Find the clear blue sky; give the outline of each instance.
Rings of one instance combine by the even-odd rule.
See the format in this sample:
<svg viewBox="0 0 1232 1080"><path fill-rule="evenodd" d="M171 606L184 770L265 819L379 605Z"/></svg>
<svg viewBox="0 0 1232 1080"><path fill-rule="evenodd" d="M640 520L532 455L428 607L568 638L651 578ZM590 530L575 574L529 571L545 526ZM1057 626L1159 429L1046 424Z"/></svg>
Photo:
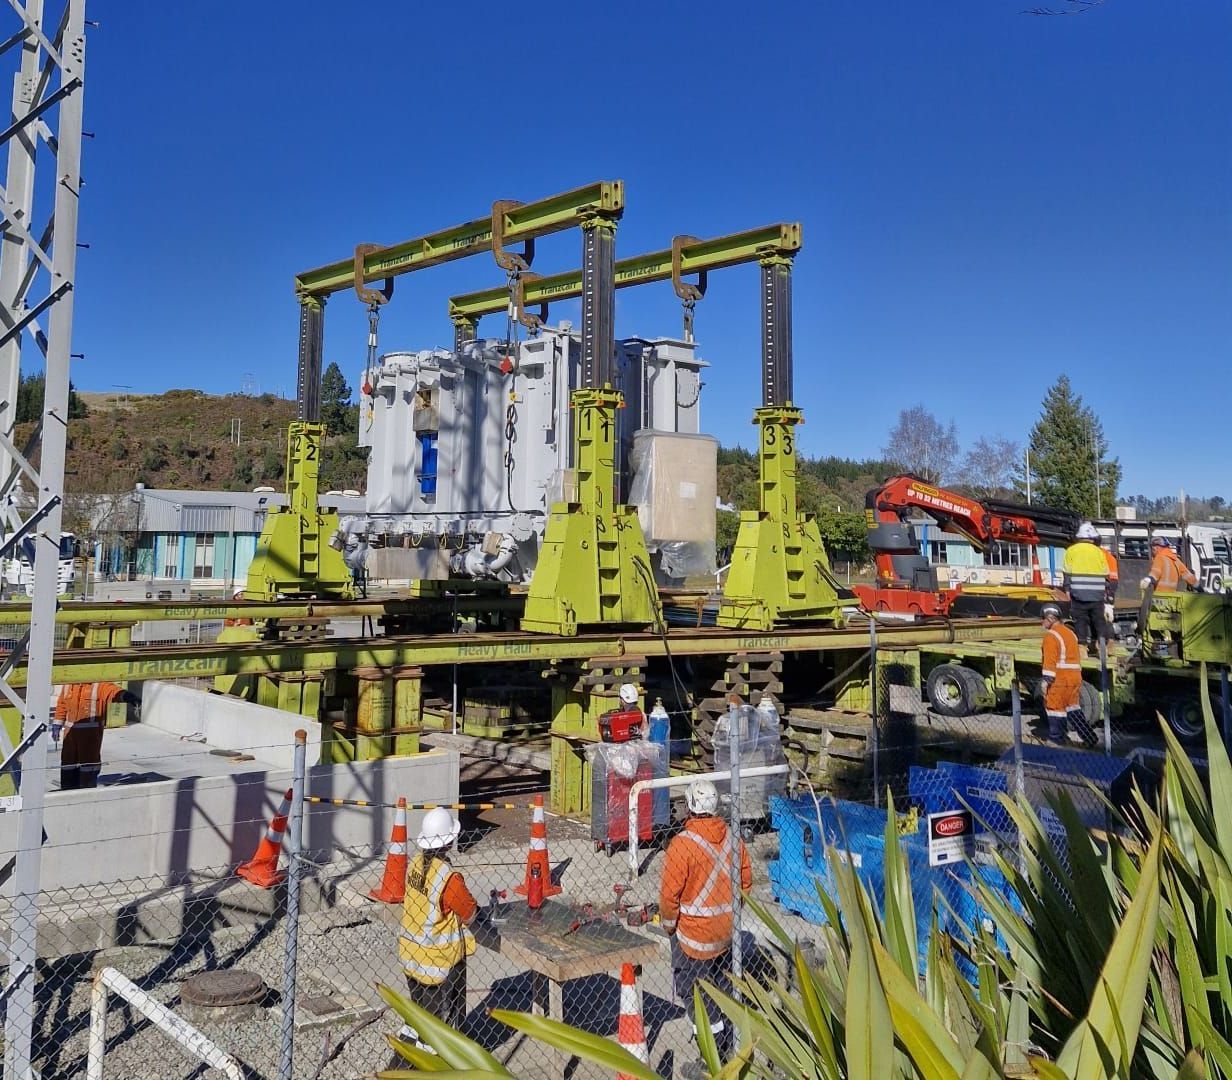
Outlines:
<svg viewBox="0 0 1232 1080"><path fill-rule="evenodd" d="M1022 440L1049 383L1064 371L1099 414L1126 473L1122 493L1232 493L1228 472L1232 334L1232 5L1222 0L1112 0L1080 17L1038 18L1020 13L1036 0L814 4L409 4L405 2L181 5L146 2L92 4L85 125L98 136L86 144L76 336L78 388L239 390L250 372L263 390L294 394L297 314L290 283L296 271L347 256L358 241L392 242L484 214L494 197L532 199L599 178L624 178L629 206L618 234L618 256L665 246L675 232L711 236L777 220L802 220L806 242L795 269L796 398L806 411L805 452L875 456L900 408L920 402L957 425L963 442L998 433ZM726 443L751 443L750 413L760 394L756 267L716 274L697 316L697 335L711 363L703 423ZM401 281L382 325L383 349L448 343L447 295L502 280L485 255ZM676 334L680 311L667 284L619 294L618 333ZM354 297L340 294L328 307L326 354L352 376L363 360L365 323ZM575 233L542 241L535 270L568 269L579 262Z"/></svg>

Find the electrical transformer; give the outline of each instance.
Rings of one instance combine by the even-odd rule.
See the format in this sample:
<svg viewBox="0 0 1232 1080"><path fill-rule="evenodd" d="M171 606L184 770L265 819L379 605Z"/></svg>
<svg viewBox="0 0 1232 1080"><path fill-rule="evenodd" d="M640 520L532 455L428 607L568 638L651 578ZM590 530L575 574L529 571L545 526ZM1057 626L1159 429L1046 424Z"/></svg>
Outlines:
<svg viewBox="0 0 1232 1080"><path fill-rule="evenodd" d="M457 576L525 581L532 575L551 504L573 499L570 391L578 385L581 362L580 336L564 323L517 343L485 338L465 344L458 353L440 349L384 354L375 370L362 372L359 445L370 447L365 518L343 522L345 529L368 540L368 573L381 578L434 579ZM615 379L626 405L617 415L617 471L620 500L648 507L671 533L684 516L653 512L674 495L655 486L653 463L673 457L665 440L688 435L690 464L711 476L700 488L712 493L717 442L698 435L703 368L693 344L675 340L633 338L616 341ZM714 506L712 494L699 519L689 517L685 535L646 536L650 550L668 552L665 579L713 569ZM677 494L684 489L678 476L665 477Z"/></svg>

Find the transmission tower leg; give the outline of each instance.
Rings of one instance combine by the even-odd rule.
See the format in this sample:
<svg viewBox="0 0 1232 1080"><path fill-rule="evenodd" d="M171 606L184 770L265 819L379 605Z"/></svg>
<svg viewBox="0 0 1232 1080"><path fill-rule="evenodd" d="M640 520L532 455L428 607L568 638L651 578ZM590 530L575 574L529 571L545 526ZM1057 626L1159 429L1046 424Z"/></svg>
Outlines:
<svg viewBox="0 0 1232 1080"><path fill-rule="evenodd" d="M35 547L33 593L25 689L19 693L0 679L4 696L23 711L23 739L31 740L22 758L16 856L13 879L5 1015L5 1075L20 1080L33 1076L32 1037L36 1014L35 994L44 806L47 777L47 728L50 710L67 432L85 67L85 0L66 0L63 20L45 20L42 0L12 3L22 25L10 40L23 40L23 51L36 53L35 72L45 65L47 74L24 102L20 92L6 148L32 166L35 153L44 148L53 155L54 204L41 240L52 245L46 279L40 271L24 281L19 293L0 296L5 325L0 348L18 346L26 326L33 326L45 359L44 405L37 473L31 477L35 494L25 523ZM34 245L31 217L14 222L7 204L4 244ZM48 313L47 334L36 331L40 312ZM34 190L32 170L24 175L30 190ZM29 294L46 288L42 299L32 300ZM40 248L40 265L49 254ZM17 261L29 266L24 253Z"/></svg>

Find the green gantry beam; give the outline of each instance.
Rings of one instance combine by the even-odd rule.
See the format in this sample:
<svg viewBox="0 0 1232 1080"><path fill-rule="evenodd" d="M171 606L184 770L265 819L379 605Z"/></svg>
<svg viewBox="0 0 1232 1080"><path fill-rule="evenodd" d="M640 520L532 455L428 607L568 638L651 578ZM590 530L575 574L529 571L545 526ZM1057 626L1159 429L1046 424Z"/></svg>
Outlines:
<svg viewBox="0 0 1232 1080"><path fill-rule="evenodd" d="M502 242L514 244L576 227L593 216L619 217L624 207L623 180L598 182L534 202L517 205L505 204ZM370 283L461 258L492 248L493 221L490 216L373 251L363 257L363 281ZM354 259L346 259L296 275L296 289L298 294L319 297L355 287Z"/></svg>
<svg viewBox="0 0 1232 1080"><path fill-rule="evenodd" d="M680 248L680 273L686 276L752 262L774 255L789 257L800 249L802 232L800 223L781 223L717 238L683 243ZM621 288L671 279L673 275L673 251L668 249L616 261L614 286ZM582 271L576 270L549 276L524 275L523 297L525 308L582 296ZM502 286L453 297L450 301L450 317L475 319L507 310L509 302L509 288Z"/></svg>
<svg viewBox="0 0 1232 1080"><path fill-rule="evenodd" d="M116 649L63 649L54 654L53 682L130 681L222 675L266 675L376 667L422 666L508 662L583 661L597 657L650 657L671 656L726 655L743 651L820 651L868 648L868 630L860 625L841 629L802 627L762 634L712 628L669 631L666 642L658 633L586 633L571 637L524 633L499 633L479 635L423 635L292 642L247 642L173 646L153 645ZM1018 640L1039 635L1039 623L1030 619L985 619L923 626L880 626L878 639L884 647L975 641ZM8 679L11 686L25 685L25 663L16 666Z"/></svg>

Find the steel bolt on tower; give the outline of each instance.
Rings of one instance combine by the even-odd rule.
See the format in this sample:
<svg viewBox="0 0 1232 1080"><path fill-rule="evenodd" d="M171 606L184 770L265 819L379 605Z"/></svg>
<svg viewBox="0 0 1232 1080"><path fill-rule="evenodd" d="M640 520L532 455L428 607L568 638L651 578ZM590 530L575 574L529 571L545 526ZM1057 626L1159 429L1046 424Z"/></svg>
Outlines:
<svg viewBox="0 0 1232 1080"><path fill-rule="evenodd" d="M582 309L582 386L572 393L575 499L552 506L521 625L524 630L572 636L582 627L603 624L647 625L661 622L662 616L646 544L635 508L616 503L616 411L623 407L623 395L612 387L614 342L615 242L616 214L602 214L583 222Z"/></svg>
<svg viewBox="0 0 1232 1080"><path fill-rule="evenodd" d="M803 412L792 403L793 360L792 355L791 256L776 253L761 260L763 329L763 405L753 416L759 431L759 510L741 512L739 531L717 621L725 627L768 630L782 623L796 621L842 623L842 599L834 582L815 519L799 511L796 484L796 426L803 422Z"/></svg>
<svg viewBox="0 0 1232 1080"><path fill-rule="evenodd" d="M19 24L0 49L22 48L20 71L16 77L11 122L0 136L9 156L3 200L3 252L0 259L0 382L6 397L0 427L0 481L6 503L0 557L9 556L24 539L34 544L34 587L28 636L10 653L0 673L0 694L21 714L22 740L15 749L7 732L0 729L1 773L22 758L16 860L13 879L7 981L0 995L5 1003L5 1076L24 1080L32 1075L31 1050L36 1008L35 995L43 814L47 774L47 724L50 708L67 429L85 66L85 1L66 0L59 20L45 19L43 0L11 0ZM28 329L46 362L41 437L19 452L11 440L23 337ZM33 230L36 157L52 156L44 190L54 203L45 229ZM27 656L24 697L9 681L25 650ZM32 490L28 499L18 498L23 476ZM45 335L37 323L43 312L49 316ZM35 446L39 450L37 471L30 463Z"/></svg>

